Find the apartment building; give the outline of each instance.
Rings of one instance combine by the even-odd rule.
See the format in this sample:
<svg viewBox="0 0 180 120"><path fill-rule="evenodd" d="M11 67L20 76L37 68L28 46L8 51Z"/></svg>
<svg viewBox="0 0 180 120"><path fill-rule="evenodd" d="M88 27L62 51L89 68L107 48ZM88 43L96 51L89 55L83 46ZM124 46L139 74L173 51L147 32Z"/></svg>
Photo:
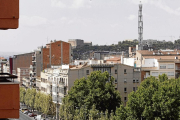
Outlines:
<svg viewBox="0 0 180 120"><path fill-rule="evenodd" d="M32 57L34 53L35 52L29 52L31 53L27 53L16 55L14 55L13 59L13 63L12 67L14 68L9 68L13 70L13 74L17 74L17 68L26 68L30 67L31 64L32 66Z"/></svg>
<svg viewBox="0 0 180 120"><path fill-rule="evenodd" d="M24 54L14 55L13 62L9 65L13 67L9 69L13 69L13 73L19 75L19 80L22 84L22 77L23 79L24 85L33 87L36 86L36 79L38 78L39 81L41 71L47 68L51 68L51 66L58 66L63 64L67 64L71 63L73 59L72 56L72 51L71 46L69 43L61 41L52 41L49 43L45 45L47 46L43 47L44 46L39 47L33 52ZM29 76L25 76L21 77L22 73L21 74L17 72L17 68L21 69L28 68L30 69L29 74Z"/></svg>
<svg viewBox="0 0 180 120"><path fill-rule="evenodd" d="M42 69L51 68L51 66L58 66L64 64L68 64L72 62L73 61L72 54L71 44L63 41L51 41L51 43L47 44L46 43L46 47L42 48Z"/></svg>
<svg viewBox="0 0 180 120"><path fill-rule="evenodd" d="M156 67L142 67L142 80L150 76L158 77L160 75L165 74L167 75L169 79L174 78L179 78L180 74L180 60L176 59L172 60L173 59L160 59L156 62L158 62L158 66Z"/></svg>
<svg viewBox="0 0 180 120"><path fill-rule="evenodd" d="M179 54L180 50L164 50L155 51L141 50L136 52L136 63L138 67L141 67L141 80L143 80L148 77L151 76L153 76L158 77L158 76L163 74L167 74L168 78L178 78L179 76L179 70L178 72L179 66L180 56Z"/></svg>
<svg viewBox="0 0 180 120"><path fill-rule="evenodd" d="M29 68L27 67L23 67L21 68L17 68L17 73L18 79L17 79L21 86L22 84L23 86L23 78L29 78Z"/></svg>
<svg viewBox="0 0 180 120"><path fill-rule="evenodd" d="M52 68L48 68L46 69L42 72L41 73L41 77L40 84L37 84L37 87L40 88L39 90L47 94L50 94L52 97L53 102L55 103L62 104L62 100L66 94L67 78L66 72L61 70L62 69L54 68L56 69ZM37 82L39 82L38 80Z"/></svg>
<svg viewBox="0 0 180 120"><path fill-rule="evenodd" d="M51 84L53 89L53 87L54 86L55 87L52 91L52 92L54 96L54 100L58 99L56 97L57 94L55 94L56 90L55 88L57 87L56 85L60 85L59 82L62 83L64 90L59 90L61 94L58 95L59 96L58 100L61 101L63 96L62 94L66 95L67 93L71 88L74 84L74 81L77 79L83 78L83 77L87 78L88 74L89 76L91 72L99 70L103 72L107 71L109 74L115 78L115 89L119 91L121 95L122 100L126 105L128 94L133 91L136 91L138 86L140 85L141 79L141 75L140 68L136 68L129 66L121 64L93 64L87 65L89 64L83 64L85 65L80 65L72 67L73 66L67 65L62 65L61 67L57 68L50 68L46 69L42 75L41 79L45 79L46 86L44 83L41 83L41 90L47 93L49 93L49 89L51 90L47 85L48 83L49 85L48 80ZM55 84L53 85L53 82L57 84ZM54 94L53 91L54 91L55 91Z"/></svg>

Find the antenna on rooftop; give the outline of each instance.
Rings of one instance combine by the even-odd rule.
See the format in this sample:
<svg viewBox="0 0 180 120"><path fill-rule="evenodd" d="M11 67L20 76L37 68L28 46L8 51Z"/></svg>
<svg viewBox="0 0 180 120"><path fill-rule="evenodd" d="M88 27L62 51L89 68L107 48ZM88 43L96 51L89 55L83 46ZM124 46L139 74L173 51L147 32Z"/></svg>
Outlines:
<svg viewBox="0 0 180 120"><path fill-rule="evenodd" d="M143 20L142 9L142 5L140 0L138 15L138 37L139 45L138 49L140 50L144 49L142 48L143 34Z"/></svg>

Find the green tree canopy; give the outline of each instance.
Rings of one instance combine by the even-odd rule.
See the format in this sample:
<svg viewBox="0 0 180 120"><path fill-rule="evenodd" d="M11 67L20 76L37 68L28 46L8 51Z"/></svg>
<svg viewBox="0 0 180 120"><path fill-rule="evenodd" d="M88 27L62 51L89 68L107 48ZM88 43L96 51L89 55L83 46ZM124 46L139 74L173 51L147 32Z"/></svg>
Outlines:
<svg viewBox="0 0 180 120"><path fill-rule="evenodd" d="M26 91L24 87L20 87L20 102L24 103L25 101L25 97Z"/></svg>
<svg viewBox="0 0 180 120"><path fill-rule="evenodd" d="M94 71L96 72L92 72L87 78L82 78L75 81L73 86L68 93L68 95L63 99L63 103L61 106L60 110L60 114L61 118L67 119L68 118L69 119L75 115L75 112L79 111L83 109L83 110L88 118L89 112L89 110L92 109L93 104L97 110L101 112L105 112L107 109L109 113L110 113L112 109L115 113L116 107L119 107L121 103L120 93L116 90L115 91L114 82L114 78L109 76L108 72L101 73L101 71Z"/></svg>
<svg viewBox="0 0 180 120"><path fill-rule="evenodd" d="M127 120L134 119L139 120L143 119L150 120L155 120L159 119L164 120L177 120L179 119L180 109L180 82L180 78L178 79L168 79L168 77L164 74L160 76L159 75L159 80L154 77L150 77L143 81L136 92L131 92L128 97L128 99L127 106L118 108L116 112L116 117L118 117L122 119L123 120Z"/></svg>

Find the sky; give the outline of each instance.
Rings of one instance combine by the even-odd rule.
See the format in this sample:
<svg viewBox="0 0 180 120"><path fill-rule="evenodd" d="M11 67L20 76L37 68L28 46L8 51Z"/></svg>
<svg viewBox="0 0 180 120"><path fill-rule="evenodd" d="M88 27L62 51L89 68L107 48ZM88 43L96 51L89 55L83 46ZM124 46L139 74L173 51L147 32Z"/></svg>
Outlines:
<svg viewBox="0 0 180 120"><path fill-rule="evenodd" d="M19 11L20 15L19 22L19 28L10 30L0 30L0 40L1 44L0 51L0 56L2 52L19 52L23 53L30 52L37 48L39 46L45 45L52 40L61 40L66 42L70 39L82 39L85 41L92 41L93 45L105 45L116 44L120 41L127 39L138 39L138 4L141 2L138 0L20 0L20 7ZM144 23L143 38L146 39L153 39L162 40L173 41L180 38L180 0L141 0L143 7L143 25Z"/></svg>

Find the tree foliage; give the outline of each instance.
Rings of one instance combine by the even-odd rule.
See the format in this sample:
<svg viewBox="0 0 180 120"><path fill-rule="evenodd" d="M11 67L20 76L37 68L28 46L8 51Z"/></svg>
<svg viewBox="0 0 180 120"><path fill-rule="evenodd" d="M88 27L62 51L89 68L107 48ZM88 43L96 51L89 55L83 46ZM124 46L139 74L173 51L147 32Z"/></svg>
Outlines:
<svg viewBox="0 0 180 120"><path fill-rule="evenodd" d="M127 106L118 108L116 112L116 117L118 117L125 120L135 119L139 120L143 119L150 120L158 119L165 120L175 120L179 119L180 109L180 86L180 79L168 79L168 77L164 74L160 76L159 75L159 80L154 77L150 77L143 81L136 92L131 92L128 97L128 99Z"/></svg>
<svg viewBox="0 0 180 120"><path fill-rule="evenodd" d="M90 74L86 80L86 78L82 78L75 81L74 84L74 85L68 93L68 95L63 99L63 103L60 108L60 115L62 119L72 119L76 114L77 112L80 116L81 110L86 113L85 114L87 119L89 116L90 111L93 107L92 108L93 104L97 110L104 113L107 109L108 113L110 113L112 109L115 113L116 107L119 107L121 103L120 93L116 90L115 91L114 82L114 78L109 76L108 72L101 73L101 71L95 71Z"/></svg>
<svg viewBox="0 0 180 120"><path fill-rule="evenodd" d="M47 114L54 115L55 115L55 105L52 101L52 97L50 95L46 95L46 94L40 92L36 92L36 90L34 89L30 89L30 88L26 90L24 88L20 88L20 98L21 102L25 102L25 104L33 109L35 109L42 112L47 115Z"/></svg>
<svg viewBox="0 0 180 120"><path fill-rule="evenodd" d="M26 91L24 87L20 87L20 101L21 103L25 103L25 97Z"/></svg>

